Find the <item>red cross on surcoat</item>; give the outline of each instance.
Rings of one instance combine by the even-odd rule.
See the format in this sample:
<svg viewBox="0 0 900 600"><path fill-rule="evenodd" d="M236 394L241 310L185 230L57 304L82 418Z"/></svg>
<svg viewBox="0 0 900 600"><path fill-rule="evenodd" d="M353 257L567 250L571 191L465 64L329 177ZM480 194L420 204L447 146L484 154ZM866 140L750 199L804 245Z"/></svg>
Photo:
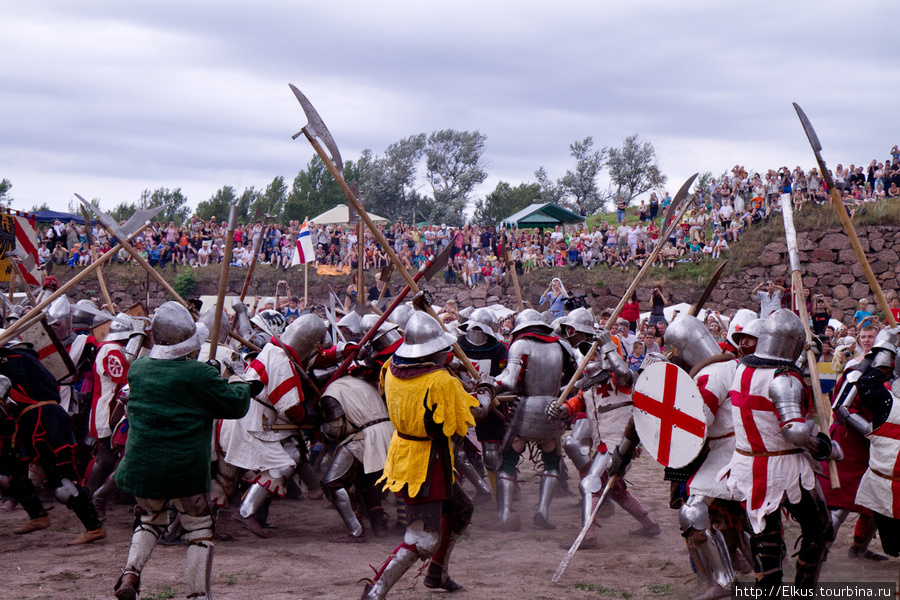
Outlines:
<svg viewBox="0 0 900 600"><path fill-rule="evenodd" d="M633 407L642 410L660 419L660 435L657 453L657 461L668 467L672 439L673 429L677 427L701 438L705 437L706 423L675 408L675 404L679 369L673 364L666 364L663 391L663 398L661 402L638 391L633 394Z"/></svg>

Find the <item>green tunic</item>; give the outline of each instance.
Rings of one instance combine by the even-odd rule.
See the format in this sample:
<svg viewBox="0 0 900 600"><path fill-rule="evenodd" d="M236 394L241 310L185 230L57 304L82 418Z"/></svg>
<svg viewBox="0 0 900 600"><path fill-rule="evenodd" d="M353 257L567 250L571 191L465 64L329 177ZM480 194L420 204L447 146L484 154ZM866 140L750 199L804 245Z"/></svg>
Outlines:
<svg viewBox="0 0 900 600"><path fill-rule="evenodd" d="M181 498L208 492L210 488L210 468L213 419L240 419L248 410L252 388L246 383L228 384L215 368L195 360L161 360L146 358L138 358L129 368L128 377L130 392L127 408L129 427L124 456L115 473L115 481L122 490L139 498L158 499Z"/></svg>

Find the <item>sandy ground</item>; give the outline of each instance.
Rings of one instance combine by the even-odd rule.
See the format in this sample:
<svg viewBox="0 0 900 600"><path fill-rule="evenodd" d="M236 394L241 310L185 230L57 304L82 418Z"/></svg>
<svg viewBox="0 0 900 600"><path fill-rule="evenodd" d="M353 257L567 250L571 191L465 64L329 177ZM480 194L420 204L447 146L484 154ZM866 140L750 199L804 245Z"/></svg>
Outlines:
<svg viewBox="0 0 900 600"><path fill-rule="evenodd" d="M549 580L566 553L558 544L574 539L578 529L579 511L575 496L557 496L551 509L557 530L547 531L533 529L531 520L539 486L528 463L522 466L520 498L513 507L524 523L521 533L497 533L486 527L495 519L492 503L477 505L473 523L454 552L450 573L467 587L453 597L474 599L691 598L696 586L677 523L677 512L667 507L668 489L658 464L646 456L637 459L627 478L631 488L662 526L663 534L651 541L628 534L638 524L618 507L614 515L603 520L600 549L578 551L558 585ZM212 587L216 600L230 599L280 600L358 598L363 584L359 581L374 574L369 565L379 566L399 542L399 536L371 540L361 545L332 544L328 540L344 533L338 514L325 501L281 500L271 506L270 521L277 526L269 539L258 539L225 516L219 519L218 530L234 535L233 541L217 543ZM52 528L24 536L14 536L11 531L27 518L22 509L0 513L0 597L6 600L40 598L66 600L113 598L112 589L127 556L132 520L130 506L113 505L108 512L108 539L88 546L67 548L64 543L80 534L80 523L60 504L51 512ZM822 582L884 582L897 578L900 559L879 563L847 559L847 550L855 521L852 517L842 528L823 571ZM143 574L143 599L184 598L187 593L183 570L184 546L158 547ZM443 596L414 581L412 570L395 588L392 598L434 600ZM795 523L786 524L790 552L799 530ZM793 559L788 559L786 582L793 573ZM872 546L880 551L878 540Z"/></svg>

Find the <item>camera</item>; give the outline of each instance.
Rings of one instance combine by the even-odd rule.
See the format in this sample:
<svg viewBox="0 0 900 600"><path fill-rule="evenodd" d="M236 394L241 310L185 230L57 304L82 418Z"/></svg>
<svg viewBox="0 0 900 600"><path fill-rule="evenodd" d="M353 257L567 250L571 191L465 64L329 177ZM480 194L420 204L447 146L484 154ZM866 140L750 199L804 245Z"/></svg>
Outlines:
<svg viewBox="0 0 900 600"><path fill-rule="evenodd" d="M577 294L579 295L574 295L567 299L564 305L565 311L571 311L577 308L586 308L587 304L584 294Z"/></svg>

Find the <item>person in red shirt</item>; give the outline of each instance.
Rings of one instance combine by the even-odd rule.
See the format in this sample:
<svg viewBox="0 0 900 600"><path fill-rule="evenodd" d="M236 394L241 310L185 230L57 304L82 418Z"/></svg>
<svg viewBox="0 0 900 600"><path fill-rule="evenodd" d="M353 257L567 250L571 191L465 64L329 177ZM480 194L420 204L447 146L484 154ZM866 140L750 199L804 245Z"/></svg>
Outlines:
<svg viewBox="0 0 900 600"><path fill-rule="evenodd" d="M900 322L900 298L895 297L891 299L889 309L895 320L895 321Z"/></svg>
<svg viewBox="0 0 900 600"><path fill-rule="evenodd" d="M629 322L629 328L631 332L636 332L637 323L640 317L640 310L639 303L636 292L634 292L629 302L625 303L621 312L621 317Z"/></svg>

